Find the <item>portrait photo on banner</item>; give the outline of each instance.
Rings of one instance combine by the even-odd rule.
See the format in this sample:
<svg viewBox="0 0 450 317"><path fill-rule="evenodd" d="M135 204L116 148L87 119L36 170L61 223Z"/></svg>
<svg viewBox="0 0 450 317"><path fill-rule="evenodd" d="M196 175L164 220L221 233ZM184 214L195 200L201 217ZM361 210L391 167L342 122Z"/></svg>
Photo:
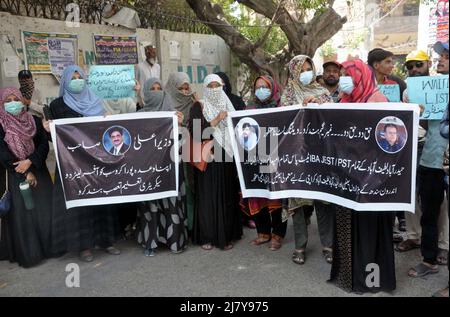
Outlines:
<svg viewBox="0 0 450 317"><path fill-rule="evenodd" d="M249 117L245 117L240 120L235 129L235 132L240 144L246 151L250 151L254 149L257 145L259 141L260 135L260 128L258 124L255 119Z"/></svg>
<svg viewBox="0 0 450 317"><path fill-rule="evenodd" d="M125 154L130 148L132 138L130 132L122 126L116 126L109 127L104 133L102 139L102 143L105 150L109 153L115 156L121 156Z"/></svg>
<svg viewBox="0 0 450 317"><path fill-rule="evenodd" d="M407 130L402 120L394 116L389 116L384 118L377 124L376 131L376 138L378 146L385 152L388 153L393 154L397 153L403 149L407 141Z"/></svg>

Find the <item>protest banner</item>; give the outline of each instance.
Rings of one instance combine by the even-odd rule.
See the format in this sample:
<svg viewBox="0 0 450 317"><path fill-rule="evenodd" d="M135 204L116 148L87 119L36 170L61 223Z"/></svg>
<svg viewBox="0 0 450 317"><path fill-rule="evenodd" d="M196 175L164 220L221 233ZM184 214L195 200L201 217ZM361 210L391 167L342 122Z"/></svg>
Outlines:
<svg viewBox="0 0 450 317"><path fill-rule="evenodd" d="M423 105L425 109L421 117L424 120L441 120L449 102L449 75L440 75L438 76L431 76L409 77L407 79L407 87L408 99L410 103Z"/></svg>
<svg viewBox="0 0 450 317"><path fill-rule="evenodd" d="M116 115L105 117L91 117L54 120L51 124L51 131L60 179L62 184L67 208L83 206L100 205L151 200L178 196L178 156L178 137L178 122L174 112L154 112Z"/></svg>
<svg viewBox="0 0 450 317"><path fill-rule="evenodd" d="M136 36L118 36L98 35L94 35L94 44L96 59L97 64L102 65L129 65L138 64L138 56L137 43Z"/></svg>
<svg viewBox="0 0 450 317"><path fill-rule="evenodd" d="M372 104L332 104L301 106L230 112L228 118L228 131L231 137L243 197L260 197L272 199L289 198L300 198L322 200L360 211L391 211L400 210L414 212L415 194L417 135L419 116L419 109L417 105L388 103L374 103Z"/></svg>
<svg viewBox="0 0 450 317"><path fill-rule="evenodd" d="M401 101L400 92L400 88L398 84L394 85L378 85L379 89L382 94L386 96L389 102L399 102Z"/></svg>
<svg viewBox="0 0 450 317"><path fill-rule="evenodd" d="M118 99L130 97L135 97L135 93L134 89L135 83L134 65L94 65L90 67L89 76L89 86L94 93L99 97L105 99Z"/></svg>

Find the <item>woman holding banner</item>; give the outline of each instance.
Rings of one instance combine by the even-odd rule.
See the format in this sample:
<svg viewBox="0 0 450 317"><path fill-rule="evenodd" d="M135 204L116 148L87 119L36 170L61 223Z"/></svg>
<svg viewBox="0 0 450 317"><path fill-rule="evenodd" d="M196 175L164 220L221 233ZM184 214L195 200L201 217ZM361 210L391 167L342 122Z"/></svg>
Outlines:
<svg viewBox="0 0 450 317"><path fill-rule="evenodd" d="M173 109L183 114L183 121L182 126L186 126L189 118L190 111L194 103L198 99L196 93L192 91L190 84L190 78L186 73L180 72L176 72L170 74L166 83L164 89L170 97ZM185 184L187 205L188 232L192 235L193 225L194 203L194 198L195 194L194 189L194 172L192 166L186 163L183 164L184 173L186 180Z"/></svg>
<svg viewBox="0 0 450 317"><path fill-rule="evenodd" d="M365 292L391 291L396 288L395 265L394 259L392 213L380 211L372 212L360 212L339 206L337 206L334 249L334 258L332 266L330 281L334 282L346 291ZM373 72L369 67L360 60L344 61L339 85L342 95L341 103L360 103L387 102L387 98L379 92ZM379 285L367 283L371 271L378 275Z"/></svg>
<svg viewBox="0 0 450 317"><path fill-rule="evenodd" d="M287 222L282 222L282 217L281 200L271 200L264 198L247 198L241 200L241 209L247 216L252 216L255 221L257 232L257 238L251 241L251 244L257 246L270 242L269 248L273 251L280 249L287 230ZM269 76L259 76L255 81L253 85L253 102L250 102L246 109L251 109L274 108L279 106L280 98L280 93L277 83Z"/></svg>
<svg viewBox="0 0 450 317"><path fill-rule="evenodd" d="M52 215L51 211L52 191L52 181L45 162L49 151L48 139L40 118L30 115L22 102L23 96L17 88L6 88L1 91L0 100L0 161L3 174L7 169L7 180L2 178L6 183L12 196L11 207L7 215L1 221L1 240L5 242L7 257L11 262L16 262L21 266L27 268L39 264L42 260L51 256L51 231Z"/></svg>
<svg viewBox="0 0 450 317"><path fill-rule="evenodd" d="M295 241L295 249L292 255L293 262L300 265L305 263L306 257L306 248L308 240L308 214L315 208L320 238L322 245L322 253L327 263L332 263L332 257L333 231L335 212L334 205L324 202L298 198L291 198L284 208L287 212L287 216L293 213L293 222ZM303 105L310 102L319 103L334 102L328 91L316 82L316 72L314 64L310 57L303 55L298 55L291 60L289 64L289 76L286 88L281 99L281 106L299 105Z"/></svg>
<svg viewBox="0 0 450 317"><path fill-rule="evenodd" d="M58 168L56 168L53 204L53 218L52 235L53 251L58 254L62 254L68 251L80 252L80 260L90 263L94 258L91 250L97 246L104 248L107 253L114 255L120 254L119 250L112 246L118 233L118 223L114 207L108 206L94 206L80 207L67 210L61 181ZM73 118L104 115L104 110L102 102L87 86L85 74L79 66L72 65L65 68L61 78L59 96L50 105L50 111L53 119Z"/></svg>
<svg viewBox="0 0 450 317"><path fill-rule="evenodd" d="M204 99L194 104L190 112L189 129L193 139L199 142L212 139L214 146L211 150L213 158L207 165L206 170L200 171L197 167L194 171L195 189L196 194L195 201L193 235L193 242L201 245L204 250L210 250L216 247L227 251L233 247L232 241L240 239L242 235L242 227L239 208L238 185L231 144L228 133L226 120L227 112L235 110L233 106L223 90L221 77L212 73L204 79Z"/></svg>
<svg viewBox="0 0 450 317"><path fill-rule="evenodd" d="M179 193L177 197L166 198L138 203L139 225L137 239L139 244L145 248L144 254L147 256L155 256L155 250L159 244L163 244L170 248L172 253L180 253L184 251L187 246L188 240L186 227L187 223L186 212L186 198L184 186L184 175L182 167L180 165L179 176ZM169 111L173 111L171 99L166 92L162 90L162 85L160 80L156 78L150 78L144 84L142 93L144 105L140 112ZM179 126L183 121L183 113L177 112Z"/></svg>

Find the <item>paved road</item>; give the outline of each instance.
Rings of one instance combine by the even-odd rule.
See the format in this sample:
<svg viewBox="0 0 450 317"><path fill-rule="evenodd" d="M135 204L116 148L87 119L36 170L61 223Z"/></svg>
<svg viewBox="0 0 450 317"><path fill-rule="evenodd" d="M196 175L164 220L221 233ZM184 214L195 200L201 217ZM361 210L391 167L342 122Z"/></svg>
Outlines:
<svg viewBox="0 0 450 317"><path fill-rule="evenodd" d="M326 282L331 267L322 259L316 224L313 216L313 224L309 226L310 236L306 264L302 266L293 263L290 258L294 246L292 223L289 223L286 241L282 248L275 252L268 249L266 245L256 247L248 244L255 234L255 230L245 229L244 237L232 250L226 251L217 250L205 251L196 246L192 246L185 252L178 255L172 254L167 250L160 250L156 257L143 257L142 250L131 241L122 241L117 245L123 252L118 256L112 256L99 249L95 251L96 261L89 263L80 263L75 255L66 255L62 258L49 260L37 267L30 269L24 269L4 261L0 262L0 296L184 296L332 296L360 296L353 294L349 294ZM404 254L396 253L397 290L392 293L365 294L364 296L429 296L435 291L447 285L449 277L446 267L441 267L441 272L427 278L411 279L406 274L408 268L420 259L418 249ZM81 271L80 288L67 288L65 284L66 274L65 269L66 265L74 262L79 262Z"/></svg>

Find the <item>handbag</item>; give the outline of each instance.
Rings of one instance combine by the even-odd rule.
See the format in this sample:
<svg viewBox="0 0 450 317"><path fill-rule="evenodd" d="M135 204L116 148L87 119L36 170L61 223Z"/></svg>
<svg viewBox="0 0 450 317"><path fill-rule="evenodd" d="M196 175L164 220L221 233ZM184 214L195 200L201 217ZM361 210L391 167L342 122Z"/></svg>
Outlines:
<svg viewBox="0 0 450 317"><path fill-rule="evenodd" d="M210 156L212 146L214 145L213 140L198 141L194 139L191 134L190 139L190 158L189 163L202 172L206 170L208 162L204 159L208 159ZM198 103L201 108L203 106L199 103Z"/></svg>
<svg viewBox="0 0 450 317"><path fill-rule="evenodd" d="M208 162L203 158L205 157L204 153L210 153L211 149L213 145L213 141L212 140L208 140L200 142L196 141L191 137L191 153L190 164L192 165L202 172L206 170ZM205 155L208 156L208 154ZM207 151L209 152L204 152Z"/></svg>
<svg viewBox="0 0 450 317"><path fill-rule="evenodd" d="M6 184L5 191L2 196L0 200L0 217L5 216L10 210L11 206L11 202L12 198L11 194L8 189L8 174L6 170Z"/></svg>

